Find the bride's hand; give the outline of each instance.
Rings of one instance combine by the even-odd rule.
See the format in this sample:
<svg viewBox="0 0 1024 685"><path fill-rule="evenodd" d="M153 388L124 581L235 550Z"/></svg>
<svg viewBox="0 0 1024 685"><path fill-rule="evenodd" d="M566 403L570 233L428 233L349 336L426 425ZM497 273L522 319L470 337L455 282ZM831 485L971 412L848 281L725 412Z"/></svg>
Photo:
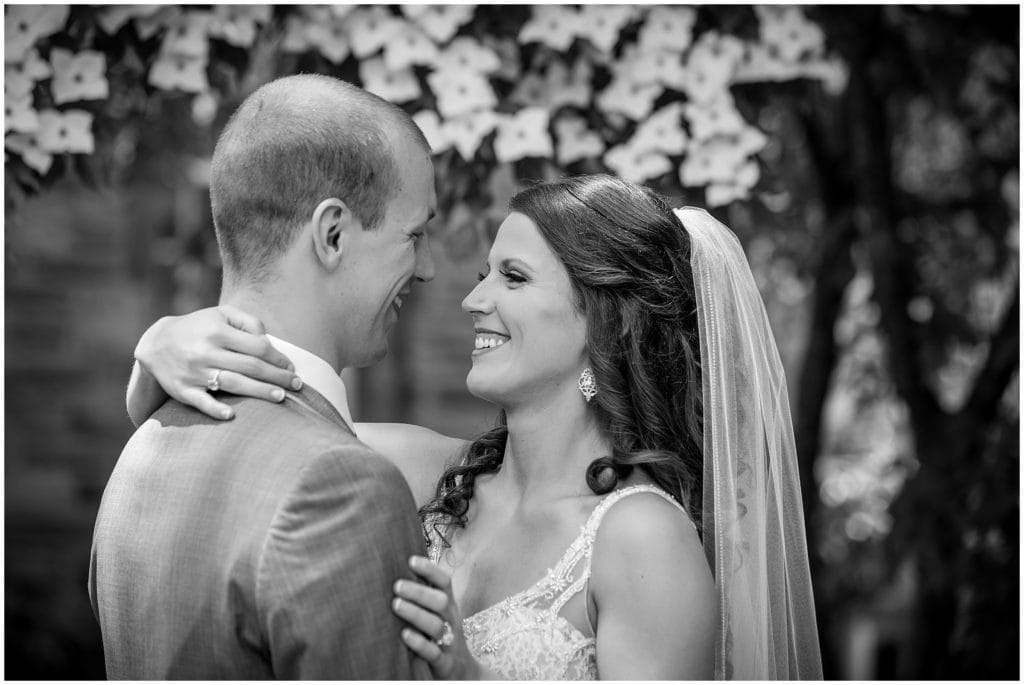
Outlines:
<svg viewBox="0 0 1024 685"><path fill-rule="evenodd" d="M428 662L435 680L478 680L482 677L480 667L469 653L461 628L461 618L451 592L450 575L423 556L412 556L410 560L410 569L422 580L416 581L403 579L395 582L394 589L396 597L392 602L393 612L410 626L402 630L402 640L414 653Z"/></svg>
<svg viewBox="0 0 1024 685"><path fill-rule="evenodd" d="M284 388L300 389L301 384L289 359L270 344L262 324L257 318L228 305L220 305L177 317L164 317L151 326L141 338L135 351L135 356L143 370L152 376L169 396L214 418L222 419L230 416L230 408L207 393L207 384L216 372L220 389L228 393L265 399L276 402L284 399Z"/></svg>

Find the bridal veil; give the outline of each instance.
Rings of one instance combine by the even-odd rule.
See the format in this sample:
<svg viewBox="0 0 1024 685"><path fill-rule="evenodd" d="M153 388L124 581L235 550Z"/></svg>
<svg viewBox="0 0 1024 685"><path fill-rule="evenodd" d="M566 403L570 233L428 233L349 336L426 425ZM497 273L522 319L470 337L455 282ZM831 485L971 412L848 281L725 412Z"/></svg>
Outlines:
<svg viewBox="0 0 1024 685"><path fill-rule="evenodd" d="M719 622L715 647L716 678L747 680L782 679L821 679L822 672L800 490L796 450L783 367L760 294L739 241L731 231L702 209L685 208L673 210L689 234L698 315L703 385L704 451L703 503L704 549L714 574L718 596Z"/></svg>

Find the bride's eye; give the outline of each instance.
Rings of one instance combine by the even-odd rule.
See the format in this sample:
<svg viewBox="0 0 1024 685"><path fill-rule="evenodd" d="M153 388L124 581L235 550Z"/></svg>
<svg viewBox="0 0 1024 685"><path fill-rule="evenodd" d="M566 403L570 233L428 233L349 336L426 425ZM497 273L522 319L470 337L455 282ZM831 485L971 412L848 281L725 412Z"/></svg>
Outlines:
<svg viewBox="0 0 1024 685"><path fill-rule="evenodd" d="M514 271L503 271L502 274L509 282L513 283L518 284L526 282L526 278L520 274Z"/></svg>

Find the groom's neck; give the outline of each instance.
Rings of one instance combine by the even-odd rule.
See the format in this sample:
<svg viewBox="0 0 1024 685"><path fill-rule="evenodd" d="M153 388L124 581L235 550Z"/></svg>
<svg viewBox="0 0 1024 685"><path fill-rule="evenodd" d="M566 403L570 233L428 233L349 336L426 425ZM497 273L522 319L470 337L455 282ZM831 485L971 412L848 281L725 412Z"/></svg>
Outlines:
<svg viewBox="0 0 1024 685"><path fill-rule="evenodd" d="M339 374L344 367L343 361L339 358L337 347L330 337L328 328L320 318L316 307L311 304L312 298L294 297L297 291L285 285L274 285L272 292L268 293L262 288L250 286L224 287L218 304L233 306L257 318L262 322L267 333L304 349L325 360Z"/></svg>

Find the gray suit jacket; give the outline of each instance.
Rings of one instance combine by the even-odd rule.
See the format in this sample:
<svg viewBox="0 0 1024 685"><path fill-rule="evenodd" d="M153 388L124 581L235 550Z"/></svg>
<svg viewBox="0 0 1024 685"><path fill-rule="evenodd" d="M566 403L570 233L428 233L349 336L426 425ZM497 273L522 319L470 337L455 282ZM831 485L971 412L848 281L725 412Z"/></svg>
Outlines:
<svg viewBox="0 0 1024 685"><path fill-rule="evenodd" d="M401 623L390 610L394 580L410 576L407 560L412 553L424 554L423 539L409 487L394 466L359 442L334 408L314 390L305 388L279 404L228 395L219 398L234 407L235 419L220 423L172 400L167 402L130 438L107 484L95 527L89 577L90 598L101 628L108 677L132 679L406 679L428 676L428 670L400 642Z"/></svg>

